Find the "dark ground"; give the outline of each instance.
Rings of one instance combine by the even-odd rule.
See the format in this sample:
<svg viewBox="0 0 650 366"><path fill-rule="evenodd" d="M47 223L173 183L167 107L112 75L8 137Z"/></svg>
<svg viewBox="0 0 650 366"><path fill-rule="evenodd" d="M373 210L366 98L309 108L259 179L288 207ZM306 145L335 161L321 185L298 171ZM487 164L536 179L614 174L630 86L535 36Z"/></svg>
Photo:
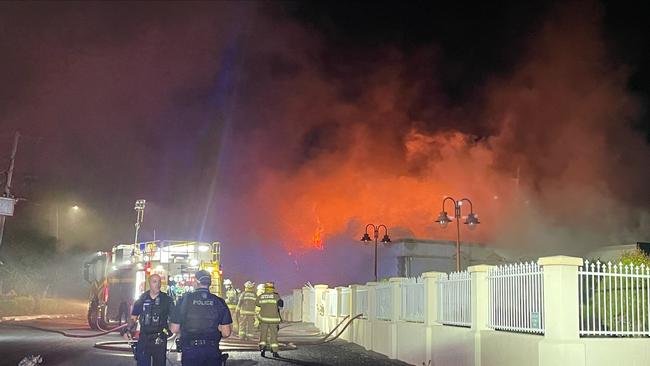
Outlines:
<svg viewBox="0 0 650 366"><path fill-rule="evenodd" d="M41 355L44 359L43 365L51 366L58 365L126 366L135 364L131 353L98 349L94 347L96 342L111 341L121 341L120 335L112 334L95 338L69 338L59 334L46 332L24 327L33 325L50 329L65 330L70 333L81 334L92 334L88 331L75 329L84 327L83 319L69 319L26 321L16 323L0 322L0 366L16 366L26 355ZM244 343L235 338L222 341L222 347L230 356L227 366L278 365L306 365L310 366L323 365L408 365L402 362L393 360L377 353L366 351L363 347L340 340L325 344L313 345L300 345L300 342L312 342L320 338L315 328L308 324L298 323L284 326L280 333L281 339L289 340L297 344L296 349L280 351L281 359L272 359L267 352L268 358L261 358L259 352L251 350L256 348L255 343ZM176 353L169 353L167 365L173 366L181 364L176 359ZM238 349L247 348L252 351L231 350L233 347Z"/></svg>

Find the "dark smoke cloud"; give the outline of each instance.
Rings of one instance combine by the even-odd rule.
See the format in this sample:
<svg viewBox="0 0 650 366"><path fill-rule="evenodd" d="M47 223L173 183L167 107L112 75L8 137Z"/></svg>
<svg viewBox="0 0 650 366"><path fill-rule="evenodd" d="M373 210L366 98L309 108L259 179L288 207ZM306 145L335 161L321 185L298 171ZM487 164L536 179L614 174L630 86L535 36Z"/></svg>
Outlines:
<svg viewBox="0 0 650 366"><path fill-rule="evenodd" d="M192 238L224 242L224 270L237 280L274 278L286 289L307 280L337 284L370 280L372 251L356 244L366 222L386 223L393 235L450 240L454 233L434 225L443 195L470 196L483 222L477 232L463 232L463 240L524 249L526 255L579 252L598 245L648 239L648 194L642 185L647 179L648 147L630 127L638 114L637 101L626 90L627 71L601 37L601 9L586 3L553 10L528 37L526 51L511 62L512 68L475 85L469 98L452 104L441 84L447 70L440 64L446 50L435 43L406 51L386 45L355 52L340 51L315 30L283 15L275 6L248 3L134 4L93 3L89 4L5 5L2 34L4 56L0 65L2 84L16 85L15 92L2 92L0 112L9 131L18 128L43 140L24 142L23 173L34 170L40 177L31 190L49 200L54 192L75 192L77 199L94 207L103 245L132 238L132 202L137 198L148 198L145 237Z"/></svg>
<svg viewBox="0 0 650 366"><path fill-rule="evenodd" d="M412 82L413 71L426 66L436 70L435 52L423 51L408 54L389 48L374 53L374 62L368 62L351 78L339 78L320 67L315 48L324 47L316 35L291 29L288 39L278 32L280 44L270 41L270 51L258 47L251 59L269 65L268 59L284 66L279 70L253 67L254 90L244 92L257 108L239 107L240 118L258 122L252 133L246 129L238 141L238 158L250 162L241 166L256 168L254 194L237 206L248 204L247 214L253 213L255 235L279 240L291 258L302 256L306 264L294 268L300 277L342 283L351 278L368 280L370 251L362 252L355 244L365 222L385 223L394 228L408 228L406 234L423 238L453 239L454 233L432 225L443 195L470 196L484 223L477 232L463 233L464 240L485 242L519 251L524 257L562 253L581 255L597 246L649 239L648 194L641 183L647 179L648 147L632 126L638 115L638 101L626 91L627 69L609 52L601 34L601 8L592 4L576 4L554 9L529 38L527 47L511 71L488 80L462 107L451 107L434 83ZM311 236L322 231L326 249L320 253ZM267 246L276 263L281 263L278 246ZM321 268L345 268L347 273L336 276ZM424 96L429 107L416 103Z"/></svg>

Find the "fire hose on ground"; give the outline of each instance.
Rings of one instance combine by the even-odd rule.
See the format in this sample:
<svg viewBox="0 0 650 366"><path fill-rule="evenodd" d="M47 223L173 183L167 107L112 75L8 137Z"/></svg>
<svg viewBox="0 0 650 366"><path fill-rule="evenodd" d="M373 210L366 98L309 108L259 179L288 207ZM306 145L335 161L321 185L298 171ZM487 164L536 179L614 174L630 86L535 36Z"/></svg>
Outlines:
<svg viewBox="0 0 650 366"><path fill-rule="evenodd" d="M283 341L284 345L283 349L296 349L296 345L317 345L329 343L337 339L341 336L354 320L359 318L364 314L359 314L353 317L346 316L327 334L323 337L317 340L311 341L300 341L294 339L299 337L285 337L278 339ZM99 333L89 334L73 334L61 330L51 329L31 325L17 324L14 323L11 325L47 332L59 334L66 337L75 338L91 338L103 336L120 330L128 325L124 324L113 328L105 330ZM121 340L119 341L104 341L95 343L94 347L98 349L121 352L132 352L132 348L133 340ZM242 344L237 347L225 347L227 352L238 352L257 351L257 346L254 342L247 344ZM332 336L342 324L345 324L341 330L334 336ZM170 347L169 352L177 352L176 348ZM175 335L172 335L167 341L174 340ZM289 327L291 325L285 325L282 329ZM127 344L128 347L119 347Z"/></svg>
<svg viewBox="0 0 650 366"><path fill-rule="evenodd" d="M47 332L54 333L62 335L66 337L75 338L91 338L96 337L103 336L108 334L119 330L127 326L127 323L114 328L103 331L103 332L91 334L74 334L66 332L61 330L45 328L32 325L10 323L11 325L26 328Z"/></svg>

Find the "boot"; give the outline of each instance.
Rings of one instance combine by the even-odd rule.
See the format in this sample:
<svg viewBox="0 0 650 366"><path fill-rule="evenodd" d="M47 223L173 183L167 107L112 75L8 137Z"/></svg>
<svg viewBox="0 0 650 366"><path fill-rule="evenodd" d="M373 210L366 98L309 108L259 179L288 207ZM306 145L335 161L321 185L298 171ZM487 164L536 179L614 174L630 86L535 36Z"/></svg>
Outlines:
<svg viewBox="0 0 650 366"><path fill-rule="evenodd" d="M261 357L265 357L265 348L262 348L260 353Z"/></svg>
<svg viewBox="0 0 650 366"><path fill-rule="evenodd" d="M278 358L280 358L280 354L279 356L278 352L274 352L272 353L273 357Z"/></svg>

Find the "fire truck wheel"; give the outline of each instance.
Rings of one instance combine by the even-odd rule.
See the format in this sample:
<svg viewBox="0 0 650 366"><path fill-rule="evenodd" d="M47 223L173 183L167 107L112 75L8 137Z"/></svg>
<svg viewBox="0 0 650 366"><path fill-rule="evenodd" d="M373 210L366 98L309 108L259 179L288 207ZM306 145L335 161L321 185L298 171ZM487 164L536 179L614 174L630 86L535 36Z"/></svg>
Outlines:
<svg viewBox="0 0 650 366"><path fill-rule="evenodd" d="M95 303L90 303L87 315L87 319L89 327L94 330L98 329L97 325L98 315L98 309Z"/></svg>

